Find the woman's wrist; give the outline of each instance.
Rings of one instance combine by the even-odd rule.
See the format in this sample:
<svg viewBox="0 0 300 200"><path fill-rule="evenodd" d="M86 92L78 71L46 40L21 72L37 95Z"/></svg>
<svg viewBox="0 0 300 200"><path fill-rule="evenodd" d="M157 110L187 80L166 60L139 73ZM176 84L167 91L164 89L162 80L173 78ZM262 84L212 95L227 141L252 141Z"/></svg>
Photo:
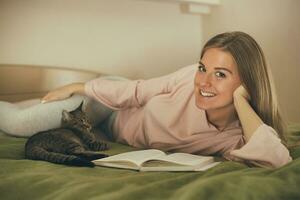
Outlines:
<svg viewBox="0 0 300 200"><path fill-rule="evenodd" d="M264 123L263 122L255 112L252 107L251 107L248 99L243 95L241 95L235 94L233 98L234 98L234 104L235 108L240 120L245 138L246 142L248 142L249 141L251 137L260 125Z"/></svg>
<svg viewBox="0 0 300 200"><path fill-rule="evenodd" d="M85 95L84 85L86 84L83 83L73 83L69 85L69 90L71 94L78 94Z"/></svg>

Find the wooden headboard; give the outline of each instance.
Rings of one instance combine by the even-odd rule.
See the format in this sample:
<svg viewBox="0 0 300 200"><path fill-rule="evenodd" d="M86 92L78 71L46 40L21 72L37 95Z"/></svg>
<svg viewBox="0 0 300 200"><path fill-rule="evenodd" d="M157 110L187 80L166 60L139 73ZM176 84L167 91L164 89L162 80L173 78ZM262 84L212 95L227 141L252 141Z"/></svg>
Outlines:
<svg viewBox="0 0 300 200"><path fill-rule="evenodd" d="M100 73L81 70L55 67L44 66L22 65L0 64L0 100L14 102L29 99L35 98L39 98L46 94L49 91L69 83L76 82L85 82L94 78L100 76Z"/></svg>

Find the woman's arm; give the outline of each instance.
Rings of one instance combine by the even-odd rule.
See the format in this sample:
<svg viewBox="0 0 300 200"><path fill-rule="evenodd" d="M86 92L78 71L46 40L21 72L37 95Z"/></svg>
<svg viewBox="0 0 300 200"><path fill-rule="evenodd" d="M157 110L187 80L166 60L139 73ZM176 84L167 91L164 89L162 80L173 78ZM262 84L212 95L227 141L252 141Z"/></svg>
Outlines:
<svg viewBox="0 0 300 200"><path fill-rule="evenodd" d="M163 76L146 80L126 80L112 79L109 77L102 77L89 81L85 85L85 91L86 95L100 102L106 106L114 110L121 110L133 107L141 107L146 104L149 100L155 96L172 92L176 85L182 81L191 81L197 70L198 64L194 64L180 69L170 74Z"/></svg>
<svg viewBox="0 0 300 200"><path fill-rule="evenodd" d="M233 95L234 99L234 104L242 126L243 132L246 142L248 142L253 134L263 123L263 122L250 105L248 101L250 99L249 95L243 86L241 84L235 91Z"/></svg>
<svg viewBox="0 0 300 200"><path fill-rule="evenodd" d="M194 64L180 69L170 74L163 76L146 80L126 80L118 78L113 78L108 76L104 76L96 79L91 80L85 83L76 83L64 86L53 91L47 94L42 100L42 102L46 102L64 99L69 97L74 93L88 96L100 102L106 106L112 109L117 110L125 109L131 107L138 107L142 106L147 103L148 100L157 95L163 94L171 92L177 83L184 78L190 80L191 76L194 76L195 72L197 69L198 64Z"/></svg>
<svg viewBox="0 0 300 200"><path fill-rule="evenodd" d="M263 121L259 117L252 108L248 102L250 98L247 92L242 85L234 92L234 104L239 117L240 121L242 125L243 132L246 143L242 148L231 151L230 155L236 158L244 160L257 166L271 168L275 168L283 166L292 160L288 150L281 142L281 140L277 137L277 133L272 127L265 125Z"/></svg>
<svg viewBox="0 0 300 200"><path fill-rule="evenodd" d="M85 95L84 84L85 83L71 83L73 84L66 85L55 90L51 91L43 97L41 102L44 103L52 101L60 100L68 98L74 94L76 94Z"/></svg>

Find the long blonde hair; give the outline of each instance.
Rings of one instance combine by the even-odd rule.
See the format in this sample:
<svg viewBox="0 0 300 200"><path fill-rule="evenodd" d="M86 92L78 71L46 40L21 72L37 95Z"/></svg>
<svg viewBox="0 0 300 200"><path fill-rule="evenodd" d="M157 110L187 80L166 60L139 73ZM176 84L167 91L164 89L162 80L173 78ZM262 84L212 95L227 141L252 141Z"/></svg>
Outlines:
<svg viewBox="0 0 300 200"><path fill-rule="evenodd" d="M249 35L243 32L239 32L228 32L219 34L210 39L205 45L201 53L201 59L207 49L214 48L219 48L230 53L233 57L237 65L240 78L245 88L248 92L251 98L250 105L262 120L266 124L274 128L277 132L284 144L286 144L286 140L285 136L286 132L286 125L280 113L271 71L267 65L263 51L256 41Z"/></svg>

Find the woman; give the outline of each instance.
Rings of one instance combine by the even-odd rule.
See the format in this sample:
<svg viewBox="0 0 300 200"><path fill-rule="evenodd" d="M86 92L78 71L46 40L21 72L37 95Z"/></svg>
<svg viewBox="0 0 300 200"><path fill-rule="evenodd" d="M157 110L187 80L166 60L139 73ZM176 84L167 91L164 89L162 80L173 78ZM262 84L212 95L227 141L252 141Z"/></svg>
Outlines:
<svg viewBox="0 0 300 200"><path fill-rule="evenodd" d="M271 79L262 50L252 37L242 32L230 32L217 35L206 43L201 54L201 61L197 64L185 67L167 76L146 80L122 81L103 78L96 79L85 83L76 83L65 86L49 93L41 101L47 102L65 99L75 94L82 94L93 98L100 102L108 111L99 114L103 125L117 142L125 143L136 147L147 148L155 148L167 151L176 151L206 155L219 154L227 159L264 167L281 167L292 160L287 149L281 142L284 138L285 129L280 115Z"/></svg>

